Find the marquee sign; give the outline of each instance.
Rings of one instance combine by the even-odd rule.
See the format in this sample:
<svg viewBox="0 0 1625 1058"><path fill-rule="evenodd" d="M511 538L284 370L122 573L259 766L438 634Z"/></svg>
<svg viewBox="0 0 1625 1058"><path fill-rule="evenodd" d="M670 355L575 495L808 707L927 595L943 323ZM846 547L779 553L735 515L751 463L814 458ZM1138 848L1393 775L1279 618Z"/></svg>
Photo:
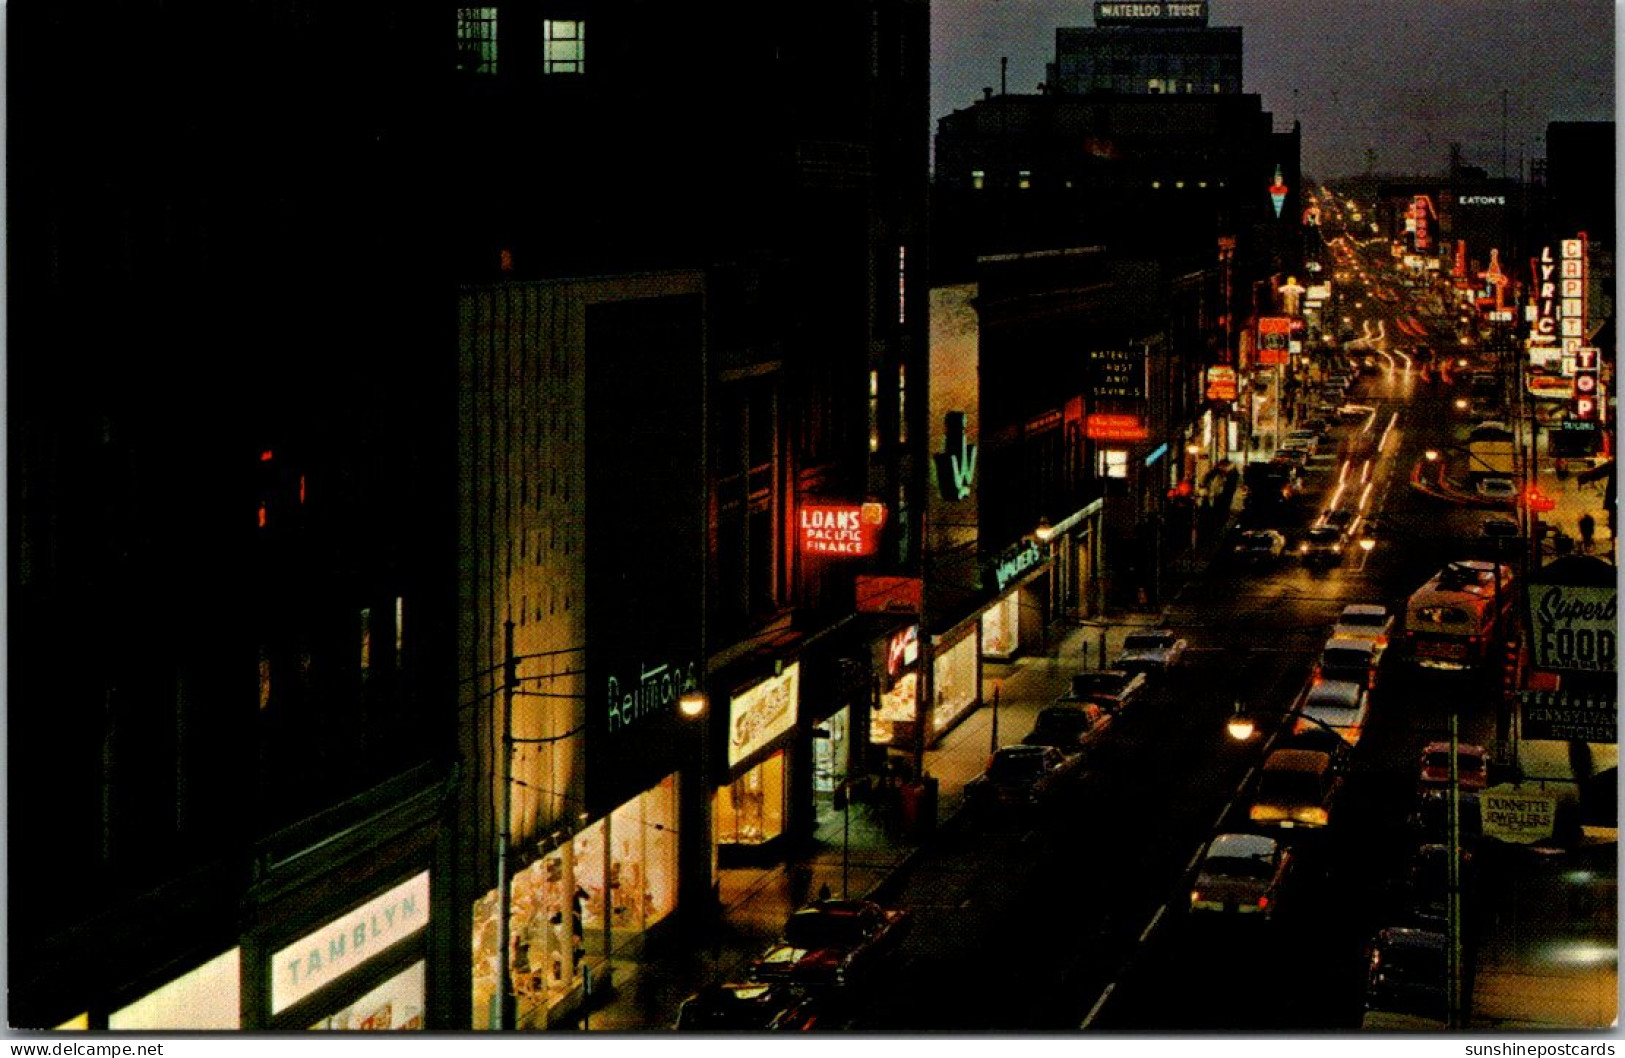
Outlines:
<svg viewBox="0 0 1625 1058"><path fill-rule="evenodd" d="M884 504L871 502L860 504L810 504L801 506L799 524L802 553L807 554L857 557L873 555L879 546L880 532L885 523L887 511Z"/></svg>

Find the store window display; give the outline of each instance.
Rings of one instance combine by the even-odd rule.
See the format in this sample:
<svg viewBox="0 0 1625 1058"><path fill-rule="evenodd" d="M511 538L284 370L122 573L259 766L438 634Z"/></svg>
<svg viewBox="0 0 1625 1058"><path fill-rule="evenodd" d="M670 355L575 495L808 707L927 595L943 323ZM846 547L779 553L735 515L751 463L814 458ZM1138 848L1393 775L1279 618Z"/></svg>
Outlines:
<svg viewBox="0 0 1625 1058"><path fill-rule="evenodd" d="M520 1025L545 1025L546 1010L582 983L585 967L605 958L606 921L610 945L620 947L674 911L677 897L676 780L674 775L618 808L607 821L600 819L515 873L511 883L510 965ZM473 1025L484 1027L493 996L498 925L495 890L484 895L474 908Z"/></svg>
<svg viewBox="0 0 1625 1058"><path fill-rule="evenodd" d="M934 708L932 718L934 731L940 735L977 701L979 664L976 635L969 635L939 653L934 661Z"/></svg>
<svg viewBox="0 0 1625 1058"><path fill-rule="evenodd" d="M716 792L714 805L715 835L718 844L755 845L769 841L783 834L785 807L785 755L782 749Z"/></svg>

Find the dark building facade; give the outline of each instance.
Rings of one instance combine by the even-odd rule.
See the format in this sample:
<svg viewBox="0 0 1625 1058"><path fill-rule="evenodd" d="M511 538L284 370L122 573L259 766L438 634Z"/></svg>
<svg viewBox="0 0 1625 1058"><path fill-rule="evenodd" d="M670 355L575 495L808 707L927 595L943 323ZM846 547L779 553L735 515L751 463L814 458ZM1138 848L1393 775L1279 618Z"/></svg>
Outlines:
<svg viewBox="0 0 1625 1058"><path fill-rule="evenodd" d="M1160 0L1153 2L1124 2L1096 0L1093 27L1061 27L1056 32L1056 60L1048 66L1047 84L1050 91L1072 95L1101 94L1236 94L1242 91L1243 30L1239 27L1209 27L1207 3Z"/></svg>
<svg viewBox="0 0 1625 1058"><path fill-rule="evenodd" d="M449 894L455 735L455 373L435 349L453 340L455 307L443 256L438 118L432 26L369 4L312 10L301 5L29 4L11 10L11 29L30 40L74 40L75 64L19 53L10 63L10 459L10 1011L14 1027L211 1028L355 1027L387 1008L392 1026L432 1024L437 999L424 981L449 964L446 933L430 927Z"/></svg>
<svg viewBox="0 0 1625 1058"><path fill-rule="evenodd" d="M13 717L13 743L60 746L54 760L12 758L12 796L51 807L12 825L14 863L50 855L66 877L12 873L12 1011L17 1026L206 1028L547 1026L580 1005L589 967L601 982L650 932L704 916L718 851L772 857L804 836L848 766L811 729L864 722L876 640L894 620L856 615L859 575L916 568L923 481L927 7L923 0L781 8L725 3L697 12L629 0L606 5L229 5L202 13L166 4L13 11L14 29L81 47L77 71L24 59L9 66L16 110L11 281L27 305L11 317L12 702L73 699ZM809 547L800 516L812 507L866 512L863 546ZM91 608L109 613L112 636L73 632ZM701 39L727 62L695 62L680 41ZM700 721L676 715L688 692L705 695ZM363 949L355 925L391 924Z"/></svg>

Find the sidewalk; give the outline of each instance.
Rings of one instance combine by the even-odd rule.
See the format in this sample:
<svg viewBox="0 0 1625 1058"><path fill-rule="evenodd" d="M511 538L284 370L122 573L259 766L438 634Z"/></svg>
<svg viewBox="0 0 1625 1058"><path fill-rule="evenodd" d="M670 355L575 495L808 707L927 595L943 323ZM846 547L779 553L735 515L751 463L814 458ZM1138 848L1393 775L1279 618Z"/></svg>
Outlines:
<svg viewBox="0 0 1625 1058"><path fill-rule="evenodd" d="M824 884L833 895L885 899L885 889L931 837L904 835L879 805L852 801L846 811L820 819L809 849L786 863L761 868L727 868L719 871L719 917L702 946L675 936L655 940L634 960L614 963L614 994L586 1015L586 1026L593 1031L642 1031L671 1029L682 1001L706 982L743 979L749 961L773 943L790 912L814 898ZM1157 623L1157 614L1115 614L1108 618L1051 632L1049 650L1006 662L983 661L983 704L925 753L925 771L938 780L937 826L946 825L961 808L966 784L984 770L993 742L994 702L997 691L998 744L1017 743L1032 727L1036 714L1067 690L1071 674L1098 663L1102 635L1108 656L1119 650L1127 633Z"/></svg>

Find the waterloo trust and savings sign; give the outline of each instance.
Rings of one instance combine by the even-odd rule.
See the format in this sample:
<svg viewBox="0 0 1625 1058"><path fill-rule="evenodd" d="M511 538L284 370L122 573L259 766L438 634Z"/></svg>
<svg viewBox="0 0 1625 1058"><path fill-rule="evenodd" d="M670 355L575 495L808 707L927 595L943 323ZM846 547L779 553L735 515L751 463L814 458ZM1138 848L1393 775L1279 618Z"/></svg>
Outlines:
<svg viewBox="0 0 1625 1058"><path fill-rule="evenodd" d="M823 503L805 504L800 508L798 527L803 554L849 557L871 556L878 549L881 533L887 518L887 507L878 501L859 504L837 504Z"/></svg>

